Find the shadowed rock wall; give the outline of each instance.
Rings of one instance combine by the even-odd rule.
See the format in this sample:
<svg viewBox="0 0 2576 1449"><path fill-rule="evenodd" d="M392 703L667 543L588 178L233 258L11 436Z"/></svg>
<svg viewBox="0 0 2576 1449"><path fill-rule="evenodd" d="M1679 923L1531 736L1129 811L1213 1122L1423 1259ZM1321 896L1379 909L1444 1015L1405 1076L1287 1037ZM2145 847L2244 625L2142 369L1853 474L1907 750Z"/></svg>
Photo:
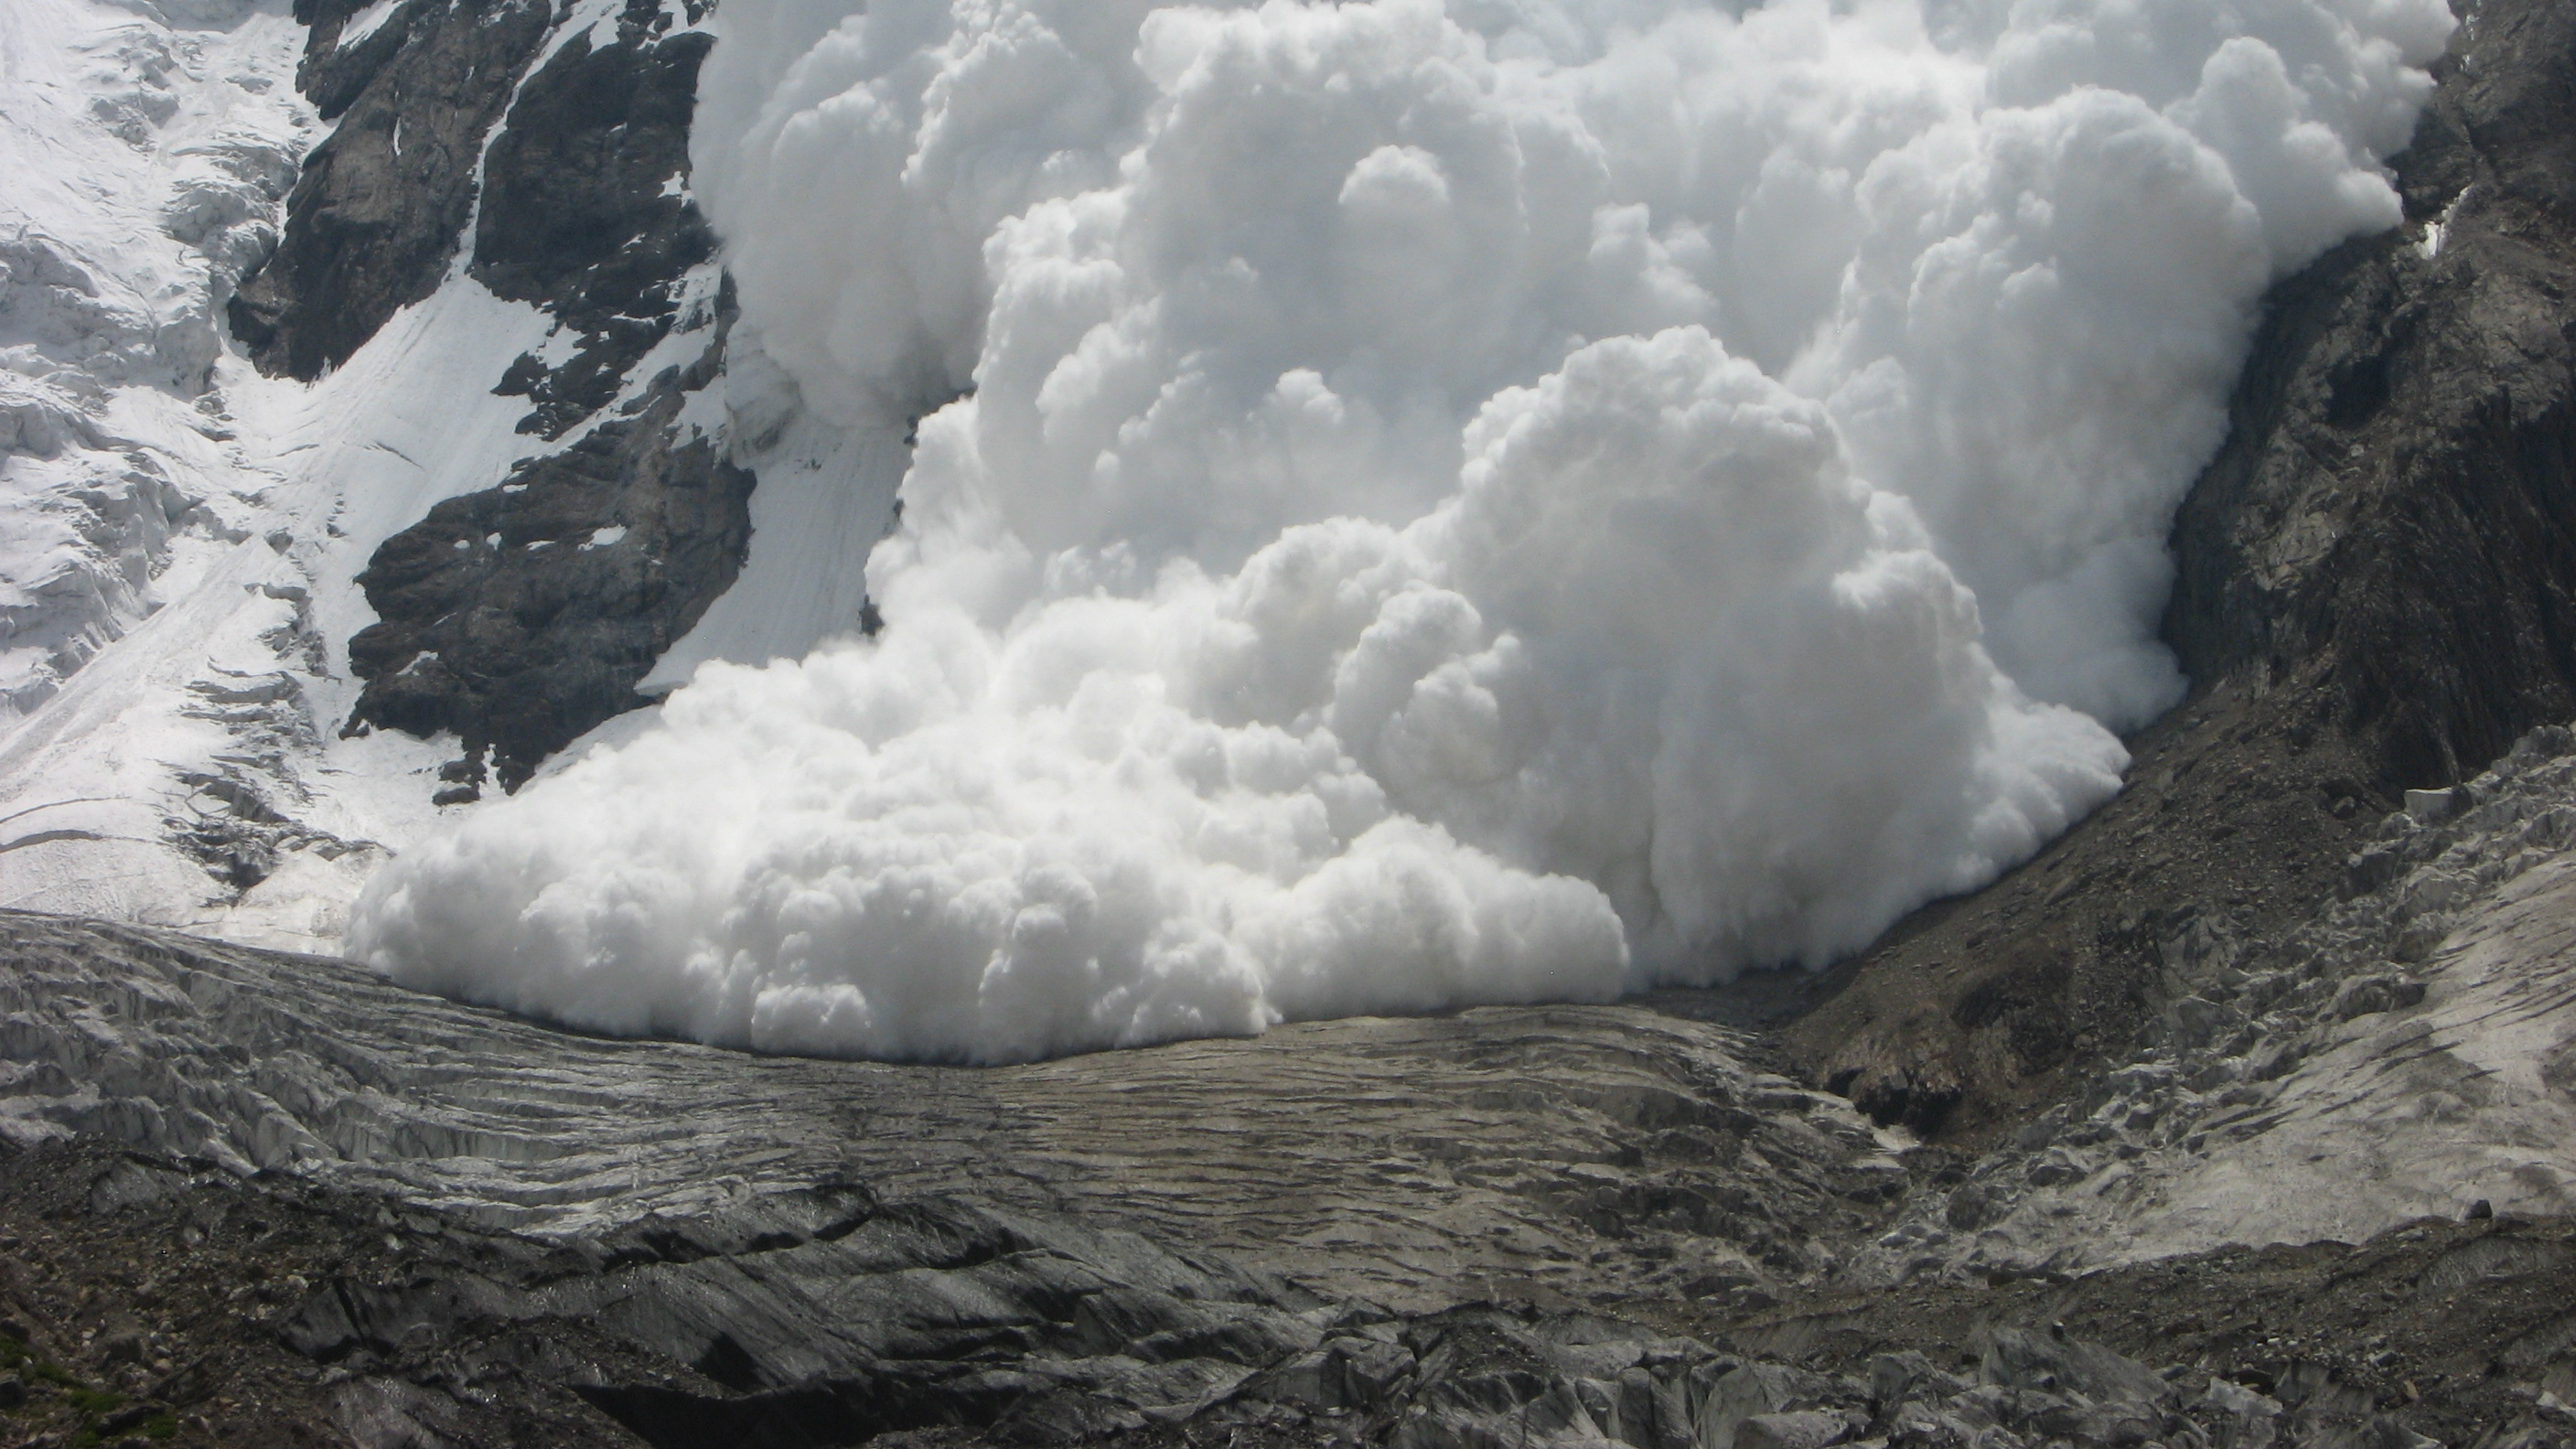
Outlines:
<svg viewBox="0 0 2576 1449"><path fill-rule="evenodd" d="M349 641L351 669L366 682L353 717L423 736L453 731L467 752L451 783L461 800L475 795L487 769L514 790L544 758L598 723L646 702L634 687L732 582L748 547L753 474L731 462L712 437L687 437L675 418L704 373L673 371L654 383L637 414L601 424L563 452L533 460L496 488L443 501L425 519L387 540L358 578L380 619Z"/></svg>
<svg viewBox="0 0 2576 1449"><path fill-rule="evenodd" d="M344 56L337 48L346 6L313 9L315 27L299 82L336 129L310 153L289 202L281 245L261 270L244 282L228 306L232 329L264 371L310 380L354 354L401 307L424 300L438 289L473 210L484 139L509 104L517 79L550 30L553 9L543 0L411 0Z"/></svg>
<svg viewBox="0 0 2576 1449"><path fill-rule="evenodd" d="M2277 287L2233 403L2234 432L2179 512L2172 541L2179 575L2164 630L2194 682L2190 698L2131 742L2135 759L2124 794L1993 888L1923 909L1819 985L1820 1003L1788 1033L1793 1059L1812 1079L1850 1093L1876 1118L1981 1142L2125 1050L2187 986L2188 940L2265 938L2302 922L2343 884L2347 860L2409 787L2447 786L2473 774L2526 730L2576 717L2576 208L2576 12L2555 0L2485 0L2468 7L2413 145L2393 162L2409 219L2393 232L2348 243Z"/></svg>

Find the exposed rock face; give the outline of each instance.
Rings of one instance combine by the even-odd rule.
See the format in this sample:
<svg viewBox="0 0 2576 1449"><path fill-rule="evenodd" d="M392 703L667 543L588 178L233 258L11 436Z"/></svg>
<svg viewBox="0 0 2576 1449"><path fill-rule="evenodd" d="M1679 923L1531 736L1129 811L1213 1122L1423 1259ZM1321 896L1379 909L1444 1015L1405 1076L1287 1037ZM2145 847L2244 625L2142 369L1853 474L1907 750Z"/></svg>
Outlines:
<svg viewBox="0 0 2576 1449"><path fill-rule="evenodd" d="M284 238L267 264L241 287L229 306L233 331L264 369L309 380L350 357L400 307L426 299L442 282L473 209L484 140L511 100L515 81L549 31L554 11L544 0L410 0L344 57L337 45L350 4L318 0L298 10L314 24L309 62L299 81L337 129L310 153L288 204Z"/></svg>
<svg viewBox="0 0 2576 1449"><path fill-rule="evenodd" d="M2319 726L2351 733L2384 790L2462 779L2531 727L2576 716L2576 307L2576 12L2547 0L2480 0L2439 74L2435 102L2396 168L2412 224L2344 247L2280 290L2236 400L2234 435L2176 520L2179 574L2165 632L2198 681L2256 677L2298 697Z"/></svg>
<svg viewBox="0 0 2576 1449"><path fill-rule="evenodd" d="M2492 769L2454 791L2416 792L2409 811L2389 816L2347 867L2342 896L2301 928L2268 939L2234 936L2222 920L2191 919L2155 944L2168 1003L2149 1027L2150 1047L2018 1129L2013 1138L1909 1203L1902 1223L1844 1265L1863 1277L2062 1272L2237 1243L2359 1241L2417 1216L2459 1217L2475 1208L2552 1217L2576 1212L2576 1181L2564 1145L2576 1142L2576 822L2576 733L2555 726L2531 734Z"/></svg>
<svg viewBox="0 0 2576 1449"><path fill-rule="evenodd" d="M557 439L618 396L629 370L670 331L681 307L682 277L714 256L716 239L692 203L670 183L684 176L697 73L712 41L704 31L654 40L672 21L655 0L631 2L614 43L594 50L587 35L574 36L526 81L488 155L473 254L473 274L501 296L545 305L582 337L572 359L552 369L534 355L522 357L498 385L503 394L527 393L537 407L519 430Z"/></svg>
<svg viewBox="0 0 2576 1449"><path fill-rule="evenodd" d="M2349 243L2279 287L2234 401L2234 433L2182 509L2173 538L2179 576L2165 631L2195 683L2191 699L2131 742L2136 759L2124 794L2012 876L1974 897L1928 906L1824 984L1825 1001L1789 1034L1800 1071L1853 1094L1877 1118L1982 1142L2067 1088L2070 1074L2117 1060L2185 989L2168 980L2159 944L2197 926L2244 940L2286 932L2308 919L2404 789L2456 783L2531 728L2576 716L2576 325L2565 299L2576 282L2576 16L2548 0L2480 0L2458 33L2413 146L2393 162L2410 215L2398 231Z"/></svg>
<svg viewBox="0 0 2576 1449"><path fill-rule="evenodd" d="M465 742L467 765L455 783L468 799L489 765L504 788L515 789L543 759L601 721L646 702L634 686L733 580L748 546L752 474L730 461L712 437L687 436L677 417L693 386L703 387L710 367L667 373L645 395L640 413L600 424L567 450L527 463L499 487L442 502L421 522L389 539L358 578L381 621L350 639L350 667L366 682L354 718L425 736L451 730Z"/></svg>
<svg viewBox="0 0 2576 1449"><path fill-rule="evenodd" d="M557 26L576 22L540 3L410 4L345 46L349 4L306 0L311 47L298 81L338 128L313 154L289 204L285 243L234 303L233 324L263 367L308 378L354 354L399 307L431 296L464 249L470 274L499 297L535 305L556 319L557 337L489 378L491 392L531 400L518 431L569 446L534 458L484 490L448 500L383 544L358 579L380 620L347 643L351 671L366 682L349 725L458 735L466 753L449 771L442 802L474 799L489 775L514 790L546 756L602 721L647 702L634 688L736 577L748 547L752 474L732 461L722 430L679 415L720 373L731 306L713 270L714 237L686 193L687 133L698 71L713 38L675 25L704 18L702 1L628 0L607 40L588 27L547 47Z"/></svg>

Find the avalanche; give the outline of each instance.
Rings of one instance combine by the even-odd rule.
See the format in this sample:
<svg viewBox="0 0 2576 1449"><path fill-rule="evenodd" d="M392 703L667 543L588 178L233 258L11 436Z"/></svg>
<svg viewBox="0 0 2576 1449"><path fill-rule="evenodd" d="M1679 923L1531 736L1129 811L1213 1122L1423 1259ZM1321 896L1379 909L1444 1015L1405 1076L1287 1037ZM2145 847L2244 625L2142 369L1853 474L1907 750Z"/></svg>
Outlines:
<svg viewBox="0 0 2576 1449"><path fill-rule="evenodd" d="M800 1051L992 1061L1266 1026L1282 1019L1608 993L1850 951L1922 899L1987 881L2117 789L2117 737L2177 698L2181 680L2154 636L2171 511L2214 446L2262 289L2337 240L2399 219L2378 159L2405 143L2451 17L2437 0L1684 3L1680 0L1436 0L1176 6L1128 0L730 0L700 92L694 174L743 302L731 406L879 436L921 416L899 527L865 561L885 632L758 667L706 662L651 720L403 853L360 899L349 948L407 981L592 1027Z"/></svg>

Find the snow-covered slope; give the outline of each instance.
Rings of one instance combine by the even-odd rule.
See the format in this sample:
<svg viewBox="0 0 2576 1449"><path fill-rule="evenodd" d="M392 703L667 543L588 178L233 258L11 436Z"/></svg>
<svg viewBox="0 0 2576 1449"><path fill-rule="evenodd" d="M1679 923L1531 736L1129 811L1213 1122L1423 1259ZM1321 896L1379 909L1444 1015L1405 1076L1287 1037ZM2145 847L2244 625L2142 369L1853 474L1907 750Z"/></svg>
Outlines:
<svg viewBox="0 0 2576 1449"><path fill-rule="evenodd" d="M257 636L295 623L307 588L276 546L295 511L264 439L244 436L225 408L242 370L226 356L218 320L225 295L276 241L276 216L316 122L291 83L304 34L281 3L128 8L76 0L24 0L0 13L0 264L0 397L6 397L0 456L0 701L15 725L0 753L8 836L0 841L0 895L26 904L131 914L146 900L183 901L210 893L168 821L227 809L203 788L228 774L218 757L260 751L222 715L281 717L271 682L280 651Z"/></svg>
<svg viewBox="0 0 2576 1449"><path fill-rule="evenodd" d="M250 516L234 502L250 459L207 398L222 349L216 315L231 286L274 245L276 208L291 184L313 120L288 83L303 34L279 5L214 4L183 11L194 24L167 24L144 10L63 0L24 0L0 14L0 299L0 456L7 459L0 542L0 717L15 718L42 704L71 672L168 598L154 581L173 565L173 541L238 532Z"/></svg>
<svg viewBox="0 0 2576 1449"><path fill-rule="evenodd" d="M446 240L445 278L314 382L264 375L222 321L228 298L275 250L300 160L331 128L296 88L365 44L395 57L435 40L435 5L383 5L307 29L283 0L10 0L0 19L0 439L0 904L170 924L258 943L336 949L348 898L385 852L458 809L457 740L344 728L361 693L348 642L378 619L360 578L382 546L446 499L527 490L524 464L569 453L638 404L657 376L720 355L719 276L710 261L649 281L669 294L674 322L638 356L617 356L591 406L563 406L552 438L528 429L529 389L496 393L515 362L565 368L590 340L566 306L500 296L476 274L476 217ZM749 384L701 383L664 439L703 436L724 447L728 390L745 395L783 486L761 495L744 586L665 665L672 683L705 658L795 653L857 622L864 601L813 567L815 548L861 553L883 529L903 451L897 426L858 436L798 421L794 395L754 366ZM590 0L553 18L519 72L522 89L553 60L637 34L668 39L704 19L704 5L634 6ZM563 543L568 555L623 531L612 526ZM538 563L553 539L509 544ZM655 184L685 200L685 174ZM837 486L864 459L863 487Z"/></svg>

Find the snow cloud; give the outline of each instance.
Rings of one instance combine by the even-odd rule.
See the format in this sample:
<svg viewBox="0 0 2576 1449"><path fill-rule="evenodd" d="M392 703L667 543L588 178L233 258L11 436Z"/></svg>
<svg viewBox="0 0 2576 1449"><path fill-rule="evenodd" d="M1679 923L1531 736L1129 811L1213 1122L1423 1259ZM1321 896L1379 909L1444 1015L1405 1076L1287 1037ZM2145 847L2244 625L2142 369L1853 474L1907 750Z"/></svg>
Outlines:
<svg viewBox="0 0 2576 1449"><path fill-rule="evenodd" d="M885 633L761 667L710 664L627 744L600 748L400 858L361 901L351 950L413 983L599 1028L793 1051L992 1061L1263 1027L1285 1019L1614 993L1852 951L1916 903L1986 882L2113 793L2127 759L2113 734L2170 704L2182 683L2155 637L2171 511L2214 447L2262 289L2340 239L2399 219L2379 158L2405 144L2451 18L2438 0L1458 0L1176 5L1110 0L729 0L699 100L695 169L754 331L811 408L850 426L924 413L900 529L864 562Z"/></svg>

